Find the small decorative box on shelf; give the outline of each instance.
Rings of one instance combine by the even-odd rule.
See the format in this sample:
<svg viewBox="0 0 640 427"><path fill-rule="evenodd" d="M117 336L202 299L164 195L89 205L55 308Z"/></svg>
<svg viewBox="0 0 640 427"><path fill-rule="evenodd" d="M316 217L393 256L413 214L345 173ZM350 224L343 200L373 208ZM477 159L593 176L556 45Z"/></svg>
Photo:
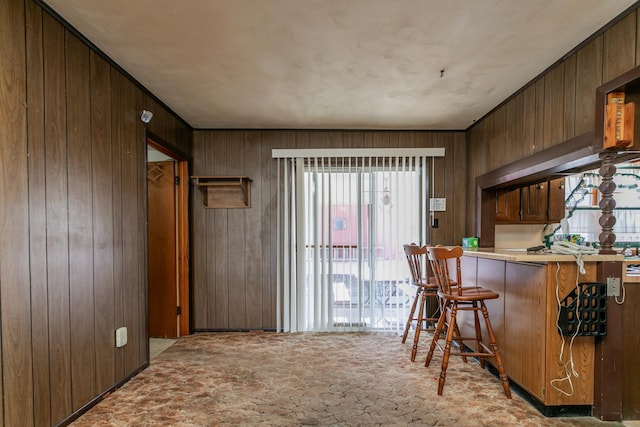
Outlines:
<svg viewBox="0 0 640 427"><path fill-rule="evenodd" d="M250 187L251 179L245 176L192 176L193 181L198 187L202 195L205 208L249 208L251 204L251 200Z"/></svg>

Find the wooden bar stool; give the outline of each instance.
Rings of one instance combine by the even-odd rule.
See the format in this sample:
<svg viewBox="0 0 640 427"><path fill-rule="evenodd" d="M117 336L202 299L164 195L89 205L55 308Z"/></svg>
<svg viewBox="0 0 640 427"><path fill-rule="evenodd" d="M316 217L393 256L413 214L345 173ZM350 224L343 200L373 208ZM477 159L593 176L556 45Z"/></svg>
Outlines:
<svg viewBox="0 0 640 427"><path fill-rule="evenodd" d="M416 356L421 329L435 330L435 325L439 318L439 303L437 295L437 286L433 277L427 278L426 271L423 271L423 267L429 267L426 259L427 249L426 245L421 247L413 243L403 245L410 271L412 284L416 287L416 291L404 331L402 338L402 343L405 343L411 324L416 320L416 327L414 335L414 342L411 355L411 361L413 362ZM416 307L419 305L417 317L415 315Z"/></svg>
<svg viewBox="0 0 640 427"><path fill-rule="evenodd" d="M437 294L442 302L442 309L424 366L429 366L436 346L443 352L442 364L438 387L438 395L442 395L450 355L460 355L466 361L466 356L478 357L482 368L485 368L485 358L494 357L506 397L511 398L509 382L504 369L495 334L490 321L488 312L484 300L499 298L499 293L476 286L462 287L460 259L463 253L462 247L455 247L451 249L440 247L428 247L427 252L431 267L438 287ZM475 337L462 337L459 332L454 336L457 312L460 311L472 311L474 317ZM482 313L489 338L489 347L483 341L478 311ZM476 350L465 351L464 340L475 340ZM455 263L456 273L455 280L452 281L449 272L450 260ZM446 333L444 349L438 341L446 328ZM459 352L450 351L454 340L459 343Z"/></svg>

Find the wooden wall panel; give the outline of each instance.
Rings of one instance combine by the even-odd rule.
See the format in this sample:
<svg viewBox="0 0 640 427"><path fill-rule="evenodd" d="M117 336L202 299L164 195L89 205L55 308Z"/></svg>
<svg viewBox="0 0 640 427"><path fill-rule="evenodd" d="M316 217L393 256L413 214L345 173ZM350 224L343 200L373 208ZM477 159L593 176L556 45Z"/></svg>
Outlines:
<svg viewBox="0 0 640 427"><path fill-rule="evenodd" d="M575 131L576 135L581 135L595 129L595 92L596 88L603 84L602 75L602 36L599 36L577 52L577 59L576 100L576 116Z"/></svg>
<svg viewBox="0 0 640 427"><path fill-rule="evenodd" d="M544 103L543 144L543 150L564 141L564 80L565 74L564 63L560 63L546 74L544 80Z"/></svg>
<svg viewBox="0 0 640 427"><path fill-rule="evenodd" d="M510 159L510 163L523 157L525 151L524 130L525 125L524 106L524 93L519 93L514 99L515 107L514 105L515 123L515 134L513 144L513 155Z"/></svg>
<svg viewBox="0 0 640 427"><path fill-rule="evenodd" d="M201 246L205 249L202 257L205 268L203 275L206 281L205 294L207 300L204 315L205 324L216 324L215 316L220 314L220 310L208 310L208 307L215 307L217 304L216 300L217 296L216 287L216 267L212 260L208 258L209 254L215 253L215 246L223 235L217 234L216 225L216 214L215 210L209 209L203 209L203 203L201 195L194 197L201 202L193 209L198 209L203 210L205 229L204 235L206 240ZM195 169L196 164L194 161L194 175L216 175L217 173L214 169L213 159L215 158L214 134L205 135L204 142L200 153L204 153L204 161L203 165L204 169ZM194 242L198 241L198 234L201 233L194 222L193 227ZM194 271L194 280L199 271ZM193 292L198 292L194 285ZM194 158L200 157L194 154ZM204 170L203 174L198 171ZM195 326L201 323L194 323Z"/></svg>
<svg viewBox="0 0 640 427"><path fill-rule="evenodd" d="M0 225L4 238L0 246L0 425L54 425L67 422L73 413L148 363L146 327L146 274L144 150L145 129L139 119L140 110L147 107L141 89L32 0L7 0L0 2L0 140ZM191 151L191 130L182 120L156 102L153 106L164 125L166 142ZM128 327L128 345L116 350L113 331L122 325Z"/></svg>
<svg viewBox="0 0 640 427"><path fill-rule="evenodd" d="M544 113L545 109L545 80L542 76L534 83L535 93L535 107L534 126L533 152L535 153L544 150L544 128L545 124L544 121L545 117Z"/></svg>
<svg viewBox="0 0 640 427"><path fill-rule="evenodd" d="M536 126L536 86L532 84L523 89L523 128L522 151L522 157L526 157L532 154L534 155L536 142L535 138Z"/></svg>
<svg viewBox="0 0 640 427"><path fill-rule="evenodd" d="M211 228L213 232L208 242L215 255L214 262L208 261L212 268L209 274L213 276L215 310L212 314L215 318L215 324L220 328L230 328L229 319L229 311L236 309L229 304L229 286L232 281L229 276L228 261L228 252L238 253L241 249L231 247L229 240L228 223L229 210L212 209L207 212L208 216L213 216L213 223ZM207 163L211 165L211 175L228 175L227 164L228 154L227 131L214 134L214 142L208 151ZM208 254L212 253L208 247Z"/></svg>
<svg viewBox="0 0 640 427"><path fill-rule="evenodd" d="M442 171L465 171L467 156L464 132L330 131L222 131L195 131L193 144L195 157L193 175L247 175L253 180L251 209L204 209L200 195L194 195L192 245L204 253L194 253L193 274L193 293L198 296L193 308L195 330L242 329L274 329L276 325L275 249L277 239L276 230L277 186L276 162L271 159L271 148L321 148L406 147L446 147L446 158L436 160L436 194L446 197L449 209L440 215L440 226L434 233L434 238L445 244L459 243L464 234L466 218L466 202L465 191L460 191L460 181L465 182L465 176Z"/></svg>
<svg viewBox="0 0 640 427"><path fill-rule="evenodd" d="M65 49L67 101L66 109L67 113L66 122L72 125L67 134L68 168L67 175L69 234L69 304L73 309L69 311L70 323L75 326L70 329L71 364L72 410L78 410L94 397L95 381L94 313L93 262L93 222L92 201L86 194L91 194L92 186L91 130L90 97L90 61L89 48L76 37L67 32Z"/></svg>
<svg viewBox="0 0 640 427"><path fill-rule="evenodd" d="M112 203L113 221L113 239L112 243L113 251L114 299L114 323L112 327L112 334L115 329L124 325L124 288L125 279L124 272L124 258L123 225L124 219L123 214L122 195L124 190L123 179L123 157L122 112L123 77L112 67L110 76L111 86L111 131L112 139L111 144L113 161L111 174L113 195ZM116 378L121 378L125 375L124 364L124 348L115 348L115 370Z"/></svg>
<svg viewBox="0 0 640 427"><path fill-rule="evenodd" d="M121 83L120 113L121 159L122 186L120 195L122 206L122 242L123 280L120 285L120 294L122 298L122 323L115 327L128 327L128 344L120 349L124 353L123 360L123 369L125 373L132 372L140 365L139 355L141 346L146 338L142 333L139 317L140 304L138 292L140 260L138 256L143 249L140 245L139 237L145 233L138 213L140 200L146 199L146 194L139 194L138 184L141 179L138 166L144 164L144 158L138 158L138 152L137 148L145 142L143 138L138 138L137 131L137 124L140 120L136 100L137 93L134 85L130 80L122 78Z"/></svg>
<svg viewBox="0 0 640 427"><path fill-rule="evenodd" d="M27 157L26 68L24 50L25 38L25 14L23 4L18 1L1 1L0 6L0 70L0 163L0 232L2 236L0 243L0 336L1 346L0 369L2 373L0 397L4 401L0 413L0 422L4 425L22 425L33 422L33 395L31 337L31 317L26 307L30 307L29 266L29 223Z"/></svg>
<svg viewBox="0 0 640 427"><path fill-rule="evenodd" d="M605 32L604 37L603 58L603 82L607 82L614 79L635 66L637 22L636 12L634 11Z"/></svg>
<svg viewBox="0 0 640 427"><path fill-rule="evenodd" d="M516 147L519 147L520 141L518 137L517 127L518 123L516 112L517 103L515 98L504 106L505 112L505 126L504 159L503 164L508 164L517 158Z"/></svg>
<svg viewBox="0 0 640 427"><path fill-rule="evenodd" d="M452 220L452 225L450 228L450 237L446 241L454 244L463 243L459 240L461 232L465 238L466 237L474 236L474 233L466 230L466 225L467 215L471 212L470 208L467 204L466 192L454 190L460 185L459 183L464 181L464 176L462 177L458 174L452 173L455 178L451 183L451 187L447 187L447 193L452 195L452 205L448 207ZM467 160L468 160L465 134L456 132L452 134L452 141L450 149L448 152L453 154L452 170L459 170L464 171L468 170Z"/></svg>
<svg viewBox="0 0 640 427"><path fill-rule="evenodd" d="M228 316L229 328L247 328L248 322L246 313L254 307L247 307L247 295L246 264L251 258L247 251L246 224L247 210L243 215L233 211L227 211L228 245L223 251L228 271ZM248 153L246 148L244 131L228 131L226 142L227 153L226 164L226 174L235 176L254 175L246 172L244 160ZM249 236L248 240L252 240L254 236ZM235 153L242 153L241 156Z"/></svg>
<svg viewBox="0 0 640 427"><path fill-rule="evenodd" d="M68 168L66 106L65 65L65 32L63 26L46 14L43 21L44 44L45 117L46 165L46 199L47 235L46 243L47 253L47 277L49 285L49 332L51 404L51 422L58 423L72 412L71 393L71 372L69 298L69 241L67 172Z"/></svg>
<svg viewBox="0 0 640 427"><path fill-rule="evenodd" d="M269 222L269 214L263 214L262 208L263 204L262 200L265 188L270 183L262 180L262 168L261 131L246 131L244 139L245 145L243 159L242 171L256 171L260 178L252 182L251 197L251 205L255 209L249 209L243 219L245 231L244 238L245 244L243 252L249 256L244 257L245 279L246 286L244 286L246 306L245 315L246 319L242 324L246 325L251 329L258 329L262 327L263 312L262 305L264 287L250 285L254 283L260 285L262 280L262 269L261 260L264 259L262 241L266 237L262 233L262 222Z"/></svg>
<svg viewBox="0 0 640 427"><path fill-rule="evenodd" d="M92 182L93 224L94 295L95 319L95 345L96 375L94 395L116 383L115 364L115 353L113 329L115 324L115 294L114 261L115 253L113 244L114 228L114 214L112 206L114 196L112 175L113 169L111 102L111 72L109 64L92 51L90 58L91 98Z"/></svg>
<svg viewBox="0 0 640 427"><path fill-rule="evenodd" d="M493 115L493 136L490 153L491 156L492 168L501 166L507 163L507 146L510 141L507 141L506 131L507 127L506 120L506 109L504 105L497 108Z"/></svg>
<svg viewBox="0 0 640 427"><path fill-rule="evenodd" d="M128 107L136 112L132 114L132 120L135 124L135 137L131 141L136 151L136 160L133 166L136 177L137 191L137 206L136 237L137 243L134 248L137 259L137 286L132 287L136 294L137 306L131 308L131 314L137 317L137 330L134 336L135 343L130 350L133 354L132 361L132 369L137 369L146 361L150 361L148 333L148 284L147 211L147 167L139 167L146 162L147 150L146 125L138 117L137 113L143 109L143 101L144 93L140 87L132 84L135 96L135 104ZM170 135L168 139L170 146L174 141ZM187 307L184 311L185 315L190 315ZM188 253L181 255L188 259ZM188 162L186 166L188 174ZM188 227L185 232L188 234Z"/></svg>
<svg viewBox="0 0 640 427"><path fill-rule="evenodd" d="M495 116L491 115L483 121L483 136L482 140L484 145L483 146L484 152L486 153L483 165L487 170L493 170L496 166L493 160L494 151L498 149L494 143L494 128Z"/></svg>
<svg viewBox="0 0 640 427"><path fill-rule="evenodd" d="M195 186L190 185L190 204L191 226L190 235L191 255L191 281L194 283L208 283L207 276L207 263L206 265L207 243L210 240L206 221L206 210L202 208L203 205L202 196ZM192 288L191 325L200 325L207 324L207 319L208 291L203 285L202 287ZM194 151L201 154L193 158L192 166L194 171L201 171L198 173L208 173L206 169L206 147L211 145L206 138L212 134L208 134L203 137L195 137L193 147ZM195 234L196 229L206 237L198 239ZM197 131L194 135L198 135Z"/></svg>
<svg viewBox="0 0 640 427"><path fill-rule="evenodd" d="M563 141L568 140L576 136L575 130L576 112L576 76L577 72L576 65L576 54L572 54L564 63L564 105L563 109L564 113L563 118Z"/></svg>
<svg viewBox="0 0 640 427"><path fill-rule="evenodd" d="M480 175L482 160L479 154L483 136L483 130L484 120L478 124L474 125L470 130L466 132L467 162L467 193L466 202L467 212L465 224L465 236L470 236L475 235L475 222L476 215L475 194L475 177Z"/></svg>
<svg viewBox="0 0 640 427"><path fill-rule="evenodd" d="M33 372L33 385L34 425L51 425L49 375L49 353L47 277L45 181L44 93L42 9L33 2L26 2L27 77L28 81L27 94L29 165L29 205L31 301Z"/></svg>

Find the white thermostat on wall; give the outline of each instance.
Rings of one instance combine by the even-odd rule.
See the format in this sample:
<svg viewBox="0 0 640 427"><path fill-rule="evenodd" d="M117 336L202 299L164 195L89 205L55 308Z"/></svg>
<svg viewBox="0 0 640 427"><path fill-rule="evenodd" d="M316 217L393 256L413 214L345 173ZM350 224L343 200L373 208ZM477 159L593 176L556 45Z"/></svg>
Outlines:
<svg viewBox="0 0 640 427"><path fill-rule="evenodd" d="M430 211L435 212L442 211L446 211L446 198L430 198Z"/></svg>

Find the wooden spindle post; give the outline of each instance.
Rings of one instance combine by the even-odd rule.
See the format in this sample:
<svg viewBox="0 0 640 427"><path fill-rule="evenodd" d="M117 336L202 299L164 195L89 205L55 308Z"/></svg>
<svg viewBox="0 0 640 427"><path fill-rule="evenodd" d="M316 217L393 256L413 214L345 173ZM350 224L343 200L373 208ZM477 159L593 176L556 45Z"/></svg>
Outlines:
<svg viewBox="0 0 640 427"><path fill-rule="evenodd" d="M599 254L615 254L616 252L613 248L613 244L616 240L616 236L613 230L616 220L613 211L616 205L613 195L616 188L616 184L613 180L613 176L616 171L616 167L614 161L616 153L612 152L606 152L601 154L602 164L599 171L602 181L599 187L602 196L598 206L603 210L599 222L602 230L599 236L600 247Z"/></svg>

